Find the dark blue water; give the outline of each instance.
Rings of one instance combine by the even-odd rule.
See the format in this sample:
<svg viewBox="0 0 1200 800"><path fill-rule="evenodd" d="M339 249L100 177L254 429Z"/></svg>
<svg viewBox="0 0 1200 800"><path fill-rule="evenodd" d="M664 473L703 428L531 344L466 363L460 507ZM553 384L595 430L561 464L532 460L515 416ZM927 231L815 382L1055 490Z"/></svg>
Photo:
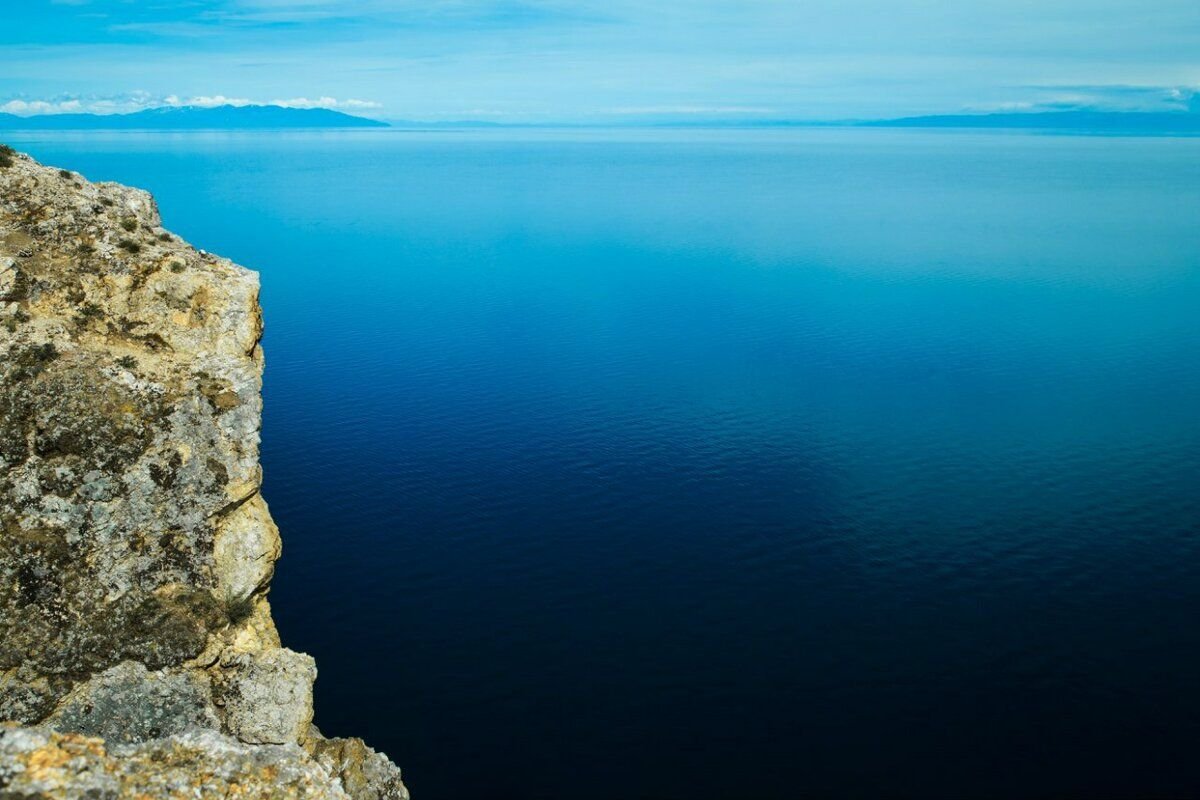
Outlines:
<svg viewBox="0 0 1200 800"><path fill-rule="evenodd" d="M329 734L360 734L402 764L417 798L1152 797L1200 794L1200 140L830 131L68 135L9 137L44 160L154 190L169 228L262 272L268 330L264 458L267 497L286 539L272 600L285 642L318 658L317 723Z"/></svg>

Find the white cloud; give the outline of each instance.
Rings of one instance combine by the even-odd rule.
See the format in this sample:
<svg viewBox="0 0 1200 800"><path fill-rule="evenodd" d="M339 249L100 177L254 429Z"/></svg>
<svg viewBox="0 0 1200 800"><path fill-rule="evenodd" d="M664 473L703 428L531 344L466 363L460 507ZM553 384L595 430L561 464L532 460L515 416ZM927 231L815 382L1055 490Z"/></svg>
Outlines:
<svg viewBox="0 0 1200 800"><path fill-rule="evenodd" d="M383 106L378 102L353 98L345 99L323 96L313 99L302 97L264 101L241 97L232 97L221 94L186 96L175 94L159 96L139 91L119 95L99 97L68 97L53 99L14 98L0 104L0 112L24 116L71 113L113 114L134 112L151 108L187 106L209 108L224 106L272 105L303 109L321 108L354 111L378 109Z"/></svg>
<svg viewBox="0 0 1200 800"><path fill-rule="evenodd" d="M29 101L18 99L14 99L0 105L0 112L24 116L46 114L77 113L83 110L83 106L78 100L50 101L37 100Z"/></svg>
<svg viewBox="0 0 1200 800"><path fill-rule="evenodd" d="M162 105L185 106L192 106L206 108L222 106L244 106L257 104L246 98L229 97L220 94L208 96L195 96L182 101L174 95L168 96L177 102L163 102Z"/></svg>
<svg viewBox="0 0 1200 800"><path fill-rule="evenodd" d="M269 104L283 107L309 109L314 108L337 109L377 109L383 107L379 102L351 98L344 100L326 96L315 99L303 97L271 100Z"/></svg>
<svg viewBox="0 0 1200 800"><path fill-rule="evenodd" d="M765 107L741 106L718 106L665 105L661 106L623 107L608 109L605 113L620 115L662 114L685 115L708 114L767 114L774 113L776 109Z"/></svg>
<svg viewBox="0 0 1200 800"><path fill-rule="evenodd" d="M996 101L998 102L969 104L964 107L963 111L994 113L1017 112L1021 112L1034 110L1038 108L1037 104L1027 101Z"/></svg>
<svg viewBox="0 0 1200 800"><path fill-rule="evenodd" d="M1198 91L1195 87L1184 85L1169 86L1130 83L1123 84L1063 86L1047 85L1033 85L1025 87L1026 96L1018 101L968 105L968 110L1026 110L1043 111L1066 110L1136 111L1175 111L1187 109L1190 98Z"/></svg>

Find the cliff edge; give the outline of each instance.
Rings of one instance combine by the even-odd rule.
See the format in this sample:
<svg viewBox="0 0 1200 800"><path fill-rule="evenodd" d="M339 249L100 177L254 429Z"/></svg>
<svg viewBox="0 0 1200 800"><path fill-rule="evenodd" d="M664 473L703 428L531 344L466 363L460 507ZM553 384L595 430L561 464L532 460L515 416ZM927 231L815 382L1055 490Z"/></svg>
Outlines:
<svg viewBox="0 0 1200 800"><path fill-rule="evenodd" d="M261 321L257 274L188 245L163 229L154 200L145 192L110 183L93 183L0 146L0 722L0 797L36 798L195 797L407 799L398 767L356 739L326 739L312 724L313 659L281 646L266 595L281 541L260 491Z"/></svg>

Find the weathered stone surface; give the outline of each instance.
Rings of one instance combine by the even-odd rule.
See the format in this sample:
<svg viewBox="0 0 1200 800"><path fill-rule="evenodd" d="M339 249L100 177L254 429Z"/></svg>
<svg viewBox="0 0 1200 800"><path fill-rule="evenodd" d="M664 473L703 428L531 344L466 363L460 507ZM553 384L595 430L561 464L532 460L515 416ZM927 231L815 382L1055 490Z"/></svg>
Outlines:
<svg viewBox="0 0 1200 800"><path fill-rule="evenodd" d="M137 743L186 732L198 728L218 729L219 723L213 709L208 675L190 670L167 670L151 672L138 662L126 662L110 669L75 688L59 705L45 723L51 728L101 737L110 743Z"/></svg>
<svg viewBox="0 0 1200 800"><path fill-rule="evenodd" d="M350 800L339 781L298 746L250 746L211 731L197 731L134 745L112 745L100 739L33 728L0 728L0 798L75 800L112 800L116 798L239 798L269 800L290 798L309 800Z"/></svg>
<svg viewBox="0 0 1200 800"><path fill-rule="evenodd" d="M262 331L257 274L191 247L163 229L152 197L136 189L95 182L10 153L0 160L0 719L44 729L9 729L0 752L0 793L15 791L4 782L34 775L20 764L62 760L54 780L83 776L89 763L99 796L124 796L139 785L132 764L163 757L163 767L145 780L175 781L193 763L233 781L239 765L296 777L279 796L341 797L343 782L356 799L402 797L398 769L357 741L327 744L311 725L314 666L309 657L281 648L266 597L281 541L261 494L258 453L261 412ZM58 783L43 796L85 796ZM99 736L103 743L46 733L50 730Z"/></svg>
<svg viewBox="0 0 1200 800"><path fill-rule="evenodd" d="M359 739L325 739L316 735L314 742L314 756L318 762L327 767L332 774L340 776L343 788L353 800L408 800L409 794L401 779L400 770L385 756L368 747Z"/></svg>
<svg viewBox="0 0 1200 800"><path fill-rule="evenodd" d="M244 742L281 744L302 741L307 736L312 719L312 685L316 677L316 668L312 657L277 647L256 656L239 654L222 665L223 682L219 689L219 697L224 708L226 729Z"/></svg>
<svg viewBox="0 0 1200 800"><path fill-rule="evenodd" d="M214 569L219 595L230 604L240 602L266 587L274 571L274 564L281 552L281 543L278 531L261 496L257 494L225 515L217 525L214 542Z"/></svg>

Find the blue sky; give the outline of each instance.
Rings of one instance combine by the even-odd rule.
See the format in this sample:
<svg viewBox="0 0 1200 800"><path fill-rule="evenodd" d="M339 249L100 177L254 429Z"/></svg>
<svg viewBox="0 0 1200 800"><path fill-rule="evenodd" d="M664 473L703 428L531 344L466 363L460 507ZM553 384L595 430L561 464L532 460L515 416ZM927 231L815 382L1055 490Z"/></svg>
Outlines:
<svg viewBox="0 0 1200 800"><path fill-rule="evenodd" d="M944 112L1057 108L1164 109L1186 107L1200 84L1200 3L1195 0L588 0L113 0L23 0L9 3L0 30L0 109L21 114L82 110L108 112L177 103L266 102L333 107L385 119L604 122L649 119L844 119Z"/></svg>

